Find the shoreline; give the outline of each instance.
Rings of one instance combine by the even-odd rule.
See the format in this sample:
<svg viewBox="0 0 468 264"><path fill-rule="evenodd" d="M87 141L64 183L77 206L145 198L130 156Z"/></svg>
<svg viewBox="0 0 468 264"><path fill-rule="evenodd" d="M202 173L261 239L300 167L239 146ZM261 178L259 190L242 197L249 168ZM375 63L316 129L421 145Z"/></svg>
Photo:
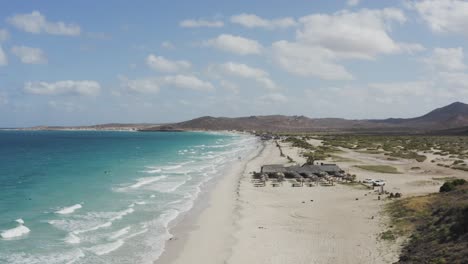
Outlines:
<svg viewBox="0 0 468 264"><path fill-rule="evenodd" d="M247 167L248 163L260 155L265 149L265 144L260 141L258 147L254 150L245 158L240 161L235 161L224 171L224 175L211 179L203 188L204 190L194 202L194 206L187 212L173 222L169 230L173 237L168 240L161 255L153 263L158 264L181 263L190 263L191 257L194 253L198 258L203 257L194 252L188 253L184 250L192 245L196 245L198 240L202 238L207 232L206 228L212 228L216 221L212 221L209 225L206 218L210 218L213 213L221 213L225 219L217 222L218 226L225 228L225 232L221 236L215 235L217 241L221 243L219 248L227 249L227 244L234 244L234 238L229 237L234 226L234 221L230 220L234 212L238 196L240 180ZM206 254L207 259L202 263L208 263L214 259L221 260L221 257L217 258L209 254ZM225 250L223 256L229 255ZM211 263L220 263L218 260Z"/></svg>
<svg viewBox="0 0 468 264"><path fill-rule="evenodd" d="M398 260L404 237L391 241L382 239L381 234L389 228L389 218L383 209L391 201L383 195L382 199L374 190L361 185L356 186L338 183L333 186L321 186L293 188L287 181L277 188L268 183L263 187L256 187L252 184L250 172L259 170L263 164L291 164L287 157L280 157L280 151L273 141L261 142L261 148L252 152L250 157L242 162L243 166L237 165L211 185L203 197L199 199L191 212L187 214L171 231L174 235L174 239L168 242L164 252L154 264L204 263L208 264L229 263L287 264L292 263L308 264L313 263L377 263L390 264ZM440 184L434 177L438 175L463 177L463 173L444 168L440 168L428 161L421 163L414 160L401 160L397 163L387 160L385 156L377 156L343 149L339 155L344 159L336 162L341 168L352 174L357 174L357 180L379 177L387 182L386 190L390 192L401 192L405 197L422 195L438 191ZM390 164L398 168L399 174L376 173L358 168L355 164L365 164L370 162L376 164ZM306 159L299 153L303 150L291 146L287 143L280 142L283 153L301 165ZM411 168L417 165L421 166L424 173L414 172ZM308 143L316 145L322 144L317 140L312 140Z"/></svg>

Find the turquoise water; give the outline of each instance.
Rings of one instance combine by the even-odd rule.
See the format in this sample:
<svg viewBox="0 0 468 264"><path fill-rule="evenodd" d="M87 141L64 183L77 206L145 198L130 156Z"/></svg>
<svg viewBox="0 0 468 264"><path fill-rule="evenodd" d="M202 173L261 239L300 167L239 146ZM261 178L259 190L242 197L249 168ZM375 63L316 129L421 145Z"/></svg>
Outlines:
<svg viewBox="0 0 468 264"><path fill-rule="evenodd" d="M191 208L204 183L214 177L219 176L229 163L247 154L257 147L258 142L254 137L240 134L202 133L191 132L181 133L91 132L0 131L0 263L152 263L163 251L165 241L171 237L168 226L177 216Z"/></svg>

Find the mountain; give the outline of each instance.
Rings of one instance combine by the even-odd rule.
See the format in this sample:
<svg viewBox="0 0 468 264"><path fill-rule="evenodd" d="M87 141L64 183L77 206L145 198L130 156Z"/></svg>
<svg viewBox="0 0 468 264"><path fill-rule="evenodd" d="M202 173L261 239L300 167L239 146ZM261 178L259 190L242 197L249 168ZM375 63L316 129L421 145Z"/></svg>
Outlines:
<svg viewBox="0 0 468 264"><path fill-rule="evenodd" d="M425 129L435 130L455 128L464 126L468 126L468 105L460 102L456 102L451 104L444 107L438 108L422 116L414 118L404 119L397 119L373 120L373 122L380 124L388 124L396 126L403 127Z"/></svg>
<svg viewBox="0 0 468 264"><path fill-rule="evenodd" d="M269 131L276 132L280 131L287 132L352 132L356 133L363 132L402 133L415 132L417 133L462 127L468 125L468 105L460 102L456 102L447 106L436 109L422 116L418 117L405 119L399 118L400 119L393 118L381 120L350 120L338 118L324 118L314 119L303 116L287 116L279 115L255 116L234 118L206 116L179 123L170 124L170 128L174 129L189 130L242 130ZM143 128L142 131L156 131L163 130L160 126Z"/></svg>
<svg viewBox="0 0 468 264"><path fill-rule="evenodd" d="M311 118L303 116L294 116L274 115L242 117L235 118L206 116L179 123L153 124L108 124L89 126L61 127L49 127L45 126L29 128L27 130L117 130L160 131L208 130L234 130L284 132L340 132L363 133L420 133L443 134L464 135L468 135L468 105L460 102L456 102L447 106L436 109L422 116L413 118L392 118L380 120L350 120L339 118Z"/></svg>

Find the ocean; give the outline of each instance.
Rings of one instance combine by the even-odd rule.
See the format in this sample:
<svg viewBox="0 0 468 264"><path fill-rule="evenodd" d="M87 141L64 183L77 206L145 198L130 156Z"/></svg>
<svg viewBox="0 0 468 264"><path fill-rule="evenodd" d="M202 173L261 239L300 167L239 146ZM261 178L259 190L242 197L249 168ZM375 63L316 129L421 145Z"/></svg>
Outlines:
<svg viewBox="0 0 468 264"><path fill-rule="evenodd" d="M221 176L231 163L246 156L259 146L258 140L251 135L230 133L172 132L145 133L139 132L66 131L0 131L0 263L54 264L59 263L152 263L163 252L165 243L171 236L169 228L171 222L181 214L191 209L195 200L203 190L204 184L213 178Z"/></svg>

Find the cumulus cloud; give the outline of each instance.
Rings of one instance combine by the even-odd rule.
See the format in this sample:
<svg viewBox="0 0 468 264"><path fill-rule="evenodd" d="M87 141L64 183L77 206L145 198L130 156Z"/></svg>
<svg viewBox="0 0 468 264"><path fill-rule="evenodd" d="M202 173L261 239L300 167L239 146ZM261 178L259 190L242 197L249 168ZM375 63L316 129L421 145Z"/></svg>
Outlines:
<svg viewBox="0 0 468 264"><path fill-rule="evenodd" d="M276 29L278 28L281 29L295 26L297 24L295 20L291 17L287 17L275 19L265 19L253 14L242 13L242 14L232 16L230 20L233 23L241 25L248 28L255 28Z"/></svg>
<svg viewBox="0 0 468 264"><path fill-rule="evenodd" d="M83 80L85 81L79 81L65 80L67 81L47 82L26 82L24 86L24 90L28 93L42 95L68 95L91 96L97 96L100 92L101 87L99 83L95 81Z"/></svg>
<svg viewBox="0 0 468 264"><path fill-rule="evenodd" d="M61 21L53 22L47 21L46 17L38 11L33 11L32 13L22 14L17 14L7 19L9 23L19 29L30 33L37 34L44 33L56 35L77 36L81 34L81 29L78 25L74 24L68 24Z"/></svg>
<svg viewBox="0 0 468 264"><path fill-rule="evenodd" d="M355 6L359 5L360 1L361 0L347 0L347 5L350 6Z"/></svg>
<svg viewBox="0 0 468 264"><path fill-rule="evenodd" d="M330 14L314 14L300 18L299 22L303 25L296 31L296 38L294 42L282 40L273 43L272 48L274 61L286 71L301 76L308 76L328 80L351 80L355 78L340 63L340 61L352 59L367 60L374 60L380 54L412 53L421 51L425 49L422 45L415 43L398 42L392 39L389 34L393 25L406 23L406 17L401 10L393 8L385 8L380 10L361 9L355 12L345 10Z"/></svg>
<svg viewBox="0 0 468 264"><path fill-rule="evenodd" d="M8 64L8 60L6 55L1 45L0 46L0 66L4 66Z"/></svg>
<svg viewBox="0 0 468 264"><path fill-rule="evenodd" d="M121 84L123 88L131 92L140 93L145 93L154 94L159 93L160 89L160 81L157 79L150 79L152 78L145 79L140 79L130 80L126 78L121 78Z"/></svg>
<svg viewBox="0 0 468 264"><path fill-rule="evenodd" d="M189 89L201 91L209 91L214 90L214 86L209 82L201 80L195 76L191 75L184 75L178 74L180 75L171 76L167 76L163 78L164 83L166 84L176 86L174 87Z"/></svg>
<svg viewBox="0 0 468 264"><path fill-rule="evenodd" d="M260 54L262 50L262 45L255 40L250 39L238 36L227 34L220 34L217 38L211 39L205 42L205 45L214 47L221 50L241 55Z"/></svg>
<svg viewBox="0 0 468 264"><path fill-rule="evenodd" d="M336 62L337 56L331 51L321 47L286 41L279 41L272 44L273 53L273 57L277 64L286 71L301 76L311 76L326 80L353 80L354 78L352 74L348 72L345 68Z"/></svg>
<svg viewBox="0 0 468 264"><path fill-rule="evenodd" d="M233 93L234 94L238 94L240 93L240 89L238 85L232 82L224 80L221 80L220 83L221 87Z"/></svg>
<svg viewBox="0 0 468 264"><path fill-rule="evenodd" d="M288 100L288 98L284 95L280 93L270 93L272 94L268 94L263 96L262 95L260 99L265 102L272 103L286 103Z"/></svg>
<svg viewBox="0 0 468 264"><path fill-rule="evenodd" d="M9 32L5 29L0 29L0 43L5 41L8 40L10 36Z"/></svg>
<svg viewBox="0 0 468 264"><path fill-rule="evenodd" d="M456 48L434 48L431 56L423 60L427 65L433 68L441 70L450 71L461 71L467 69L467 67L464 62L464 53L462 47Z"/></svg>
<svg viewBox="0 0 468 264"><path fill-rule="evenodd" d="M466 95L468 95L468 74L463 72L441 72L437 75L441 80L447 84L446 87L452 87L456 89Z"/></svg>
<svg viewBox="0 0 468 264"><path fill-rule="evenodd" d="M214 86L210 82L204 81L193 75L185 75L180 74L176 75L171 75L160 77L130 80L126 78L120 78L122 87L127 90L131 92L146 94L158 94L161 88L172 87L194 90L199 91L210 91L214 90Z"/></svg>
<svg viewBox="0 0 468 264"><path fill-rule="evenodd" d="M421 1L413 1L407 2L408 6L413 9L416 10L432 31L438 33L460 33L468 36L468 2L457 0L447 0L443 1L439 0L423 0Z"/></svg>
<svg viewBox="0 0 468 264"><path fill-rule="evenodd" d="M72 102L70 102L56 101L52 100L48 102L48 106L51 108L58 110L69 112L80 111L84 109L85 108Z"/></svg>
<svg viewBox="0 0 468 264"><path fill-rule="evenodd" d="M11 50L13 54L17 56L20 59L22 63L29 64L43 64L47 63L47 58L45 54L41 49L24 46L13 46Z"/></svg>
<svg viewBox="0 0 468 264"><path fill-rule="evenodd" d="M224 26L224 22L217 20L211 20L213 21L202 19L188 19L180 22L179 25L180 27L189 28L208 27L215 28L219 28Z"/></svg>
<svg viewBox="0 0 468 264"><path fill-rule="evenodd" d="M244 78L252 79L266 88L272 90L276 89L277 87L276 83L271 80L268 73L262 69L249 66L241 63L228 62L220 65L220 69L225 73L229 75Z"/></svg>
<svg viewBox="0 0 468 264"><path fill-rule="evenodd" d="M388 54L401 52L401 48L398 43L391 38L388 34L391 28L392 23L404 23L406 18L401 10L392 8L386 8L381 10L375 10L363 9L357 12L341 11L331 15L323 14L315 14L301 18L300 21L305 26L297 32L297 39L301 42L324 47L333 51L346 58L372 59L379 54Z"/></svg>
<svg viewBox="0 0 468 264"><path fill-rule="evenodd" d="M169 41L165 41L161 43L161 47L167 49L175 49L175 45L171 42Z"/></svg>
<svg viewBox="0 0 468 264"><path fill-rule="evenodd" d="M382 94L390 96L422 96L427 94L433 87L433 83L429 81L415 81L411 82L401 82L379 83L373 83L369 84L370 88L378 90Z"/></svg>
<svg viewBox="0 0 468 264"><path fill-rule="evenodd" d="M176 72L189 69L191 67L191 63L187 61L183 60L170 60L163 57L151 54L147 57L146 61L147 65L154 70L158 71L167 72Z"/></svg>

